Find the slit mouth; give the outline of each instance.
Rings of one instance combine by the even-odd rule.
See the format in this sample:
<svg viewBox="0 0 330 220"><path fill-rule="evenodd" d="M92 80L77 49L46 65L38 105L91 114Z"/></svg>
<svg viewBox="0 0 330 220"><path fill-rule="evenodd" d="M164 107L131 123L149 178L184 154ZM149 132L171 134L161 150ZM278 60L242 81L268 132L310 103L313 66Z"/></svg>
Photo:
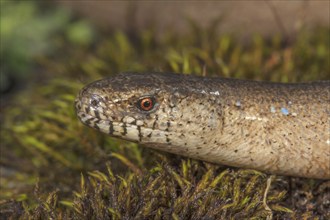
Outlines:
<svg viewBox="0 0 330 220"><path fill-rule="evenodd" d="M78 111L77 114L77 116L82 123L88 126L93 127L92 123L102 124L106 124L108 125L112 124L115 125L126 124L126 127L139 127L142 129L151 129L156 131L157 130L161 131L166 132L165 130L153 129L152 128L140 125L138 125L131 123L124 122L118 121L108 120L102 119L86 113L87 112L82 111Z"/></svg>
<svg viewBox="0 0 330 220"><path fill-rule="evenodd" d="M77 112L81 110L82 108L82 106L80 98L76 98L74 102L74 106Z"/></svg>
<svg viewBox="0 0 330 220"><path fill-rule="evenodd" d="M78 117L81 122L85 124L86 121L89 120L93 120L104 121L106 120L103 120L87 113L84 111L78 111L77 114Z"/></svg>

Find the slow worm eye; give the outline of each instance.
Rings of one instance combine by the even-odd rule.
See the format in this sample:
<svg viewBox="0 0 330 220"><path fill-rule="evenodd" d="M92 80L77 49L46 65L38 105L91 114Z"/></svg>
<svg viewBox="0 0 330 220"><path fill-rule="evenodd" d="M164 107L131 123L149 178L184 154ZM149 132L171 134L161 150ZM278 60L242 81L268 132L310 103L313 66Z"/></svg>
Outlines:
<svg viewBox="0 0 330 220"><path fill-rule="evenodd" d="M140 99L137 104L138 104L139 109L140 109L144 111L148 111L152 110L155 105L155 100L153 98L149 97L145 97L145 98Z"/></svg>

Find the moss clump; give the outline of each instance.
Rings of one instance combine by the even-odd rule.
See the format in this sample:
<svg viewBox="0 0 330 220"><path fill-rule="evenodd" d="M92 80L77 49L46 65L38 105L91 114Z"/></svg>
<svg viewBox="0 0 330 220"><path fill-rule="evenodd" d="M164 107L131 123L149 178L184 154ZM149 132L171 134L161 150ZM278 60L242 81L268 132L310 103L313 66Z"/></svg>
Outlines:
<svg viewBox="0 0 330 220"><path fill-rule="evenodd" d="M37 57L32 61L38 64L38 73L43 75L43 80L31 81L25 89L11 95L10 99L5 97L1 117L1 164L0 211L2 218L15 219L65 219L69 218L82 219L120 219L125 218L148 219L238 219L244 218L255 219L271 217L282 219L287 218L329 218L329 205L330 189L329 182L285 177L273 177L270 188L267 188L268 176L255 171L229 168L218 166L147 149L131 143L111 138L83 126L76 118L73 105L75 95L85 83L123 71L148 71L152 70L181 72L199 74L206 70L206 75L213 75L289 82L329 79L329 29L317 29L312 33L302 31L294 41L287 43L279 36L266 40L257 36L248 44L241 44L231 35L218 35L209 31L195 28L192 33L182 37L171 35L157 43L152 37L154 33L150 30L131 36L121 32L107 33L99 33L99 42L92 44L71 44L69 39L62 39L58 45L59 54L44 58Z"/></svg>

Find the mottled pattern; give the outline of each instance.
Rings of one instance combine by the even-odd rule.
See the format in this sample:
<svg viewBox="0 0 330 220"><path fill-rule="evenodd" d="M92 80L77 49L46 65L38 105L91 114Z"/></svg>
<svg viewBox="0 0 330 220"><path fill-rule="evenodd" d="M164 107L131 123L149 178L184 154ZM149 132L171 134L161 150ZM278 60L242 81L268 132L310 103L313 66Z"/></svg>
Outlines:
<svg viewBox="0 0 330 220"><path fill-rule="evenodd" d="M318 82L294 84L286 84L230 79L214 78L207 78L169 73L124 73L113 77L100 80L92 83L83 88L76 100L76 107L78 116L83 123L112 136L144 144L146 146L165 151L211 162L238 167L250 168L276 174L315 178L330 179L330 136L329 124L330 86L329 82ZM156 103L152 111L143 111L138 106L139 99L151 96Z"/></svg>

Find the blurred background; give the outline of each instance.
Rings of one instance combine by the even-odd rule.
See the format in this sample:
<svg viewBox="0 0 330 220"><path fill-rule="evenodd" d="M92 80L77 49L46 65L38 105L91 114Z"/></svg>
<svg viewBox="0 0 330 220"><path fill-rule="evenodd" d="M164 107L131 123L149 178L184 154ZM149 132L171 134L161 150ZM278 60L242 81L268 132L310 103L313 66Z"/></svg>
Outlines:
<svg viewBox="0 0 330 220"><path fill-rule="evenodd" d="M126 71L164 71L200 75L205 71L206 75L283 82L297 82L330 79L329 49L330 39L330 2L321 0L309 1L155 1L17 1L1 0L0 5L0 88L1 92L0 113L1 136L0 172L0 207L1 219L32 218L77 218L81 219L134 217L138 219L155 219L160 216L178 219L201 218L207 216L214 219L233 217L263 218L272 215L283 218L320 217L326 219L330 212L330 182L278 177L273 182L268 203L271 213L262 202L267 179L265 175L208 164L143 148L135 144L107 137L84 126L77 120L73 106L75 96L85 83ZM200 189L204 191L203 197L196 197ZM251 186L250 190L243 190L247 186ZM188 189L187 194L179 193Z"/></svg>
<svg viewBox="0 0 330 220"><path fill-rule="evenodd" d="M270 37L275 34L285 34L289 37L294 37L301 28L311 28L317 26L329 26L329 1L323 1L258 1L252 0L250 1L206 1L202 2L194 1L175 1L171 2L163 1L128 1L124 2L112 1L100 1L95 3L88 1L79 2L71 1L58 1L59 4L66 6L72 9L76 12L91 19L101 27L109 29L118 29L130 32L135 32L142 31L151 27L155 28L155 34L158 39L165 35L168 31L173 31L178 34L187 34L190 30L189 22L193 22L198 26L204 28L209 27L211 23L221 19L221 23L214 27L214 31L221 33L234 33L241 40L251 39L252 35L257 33L265 37Z"/></svg>

